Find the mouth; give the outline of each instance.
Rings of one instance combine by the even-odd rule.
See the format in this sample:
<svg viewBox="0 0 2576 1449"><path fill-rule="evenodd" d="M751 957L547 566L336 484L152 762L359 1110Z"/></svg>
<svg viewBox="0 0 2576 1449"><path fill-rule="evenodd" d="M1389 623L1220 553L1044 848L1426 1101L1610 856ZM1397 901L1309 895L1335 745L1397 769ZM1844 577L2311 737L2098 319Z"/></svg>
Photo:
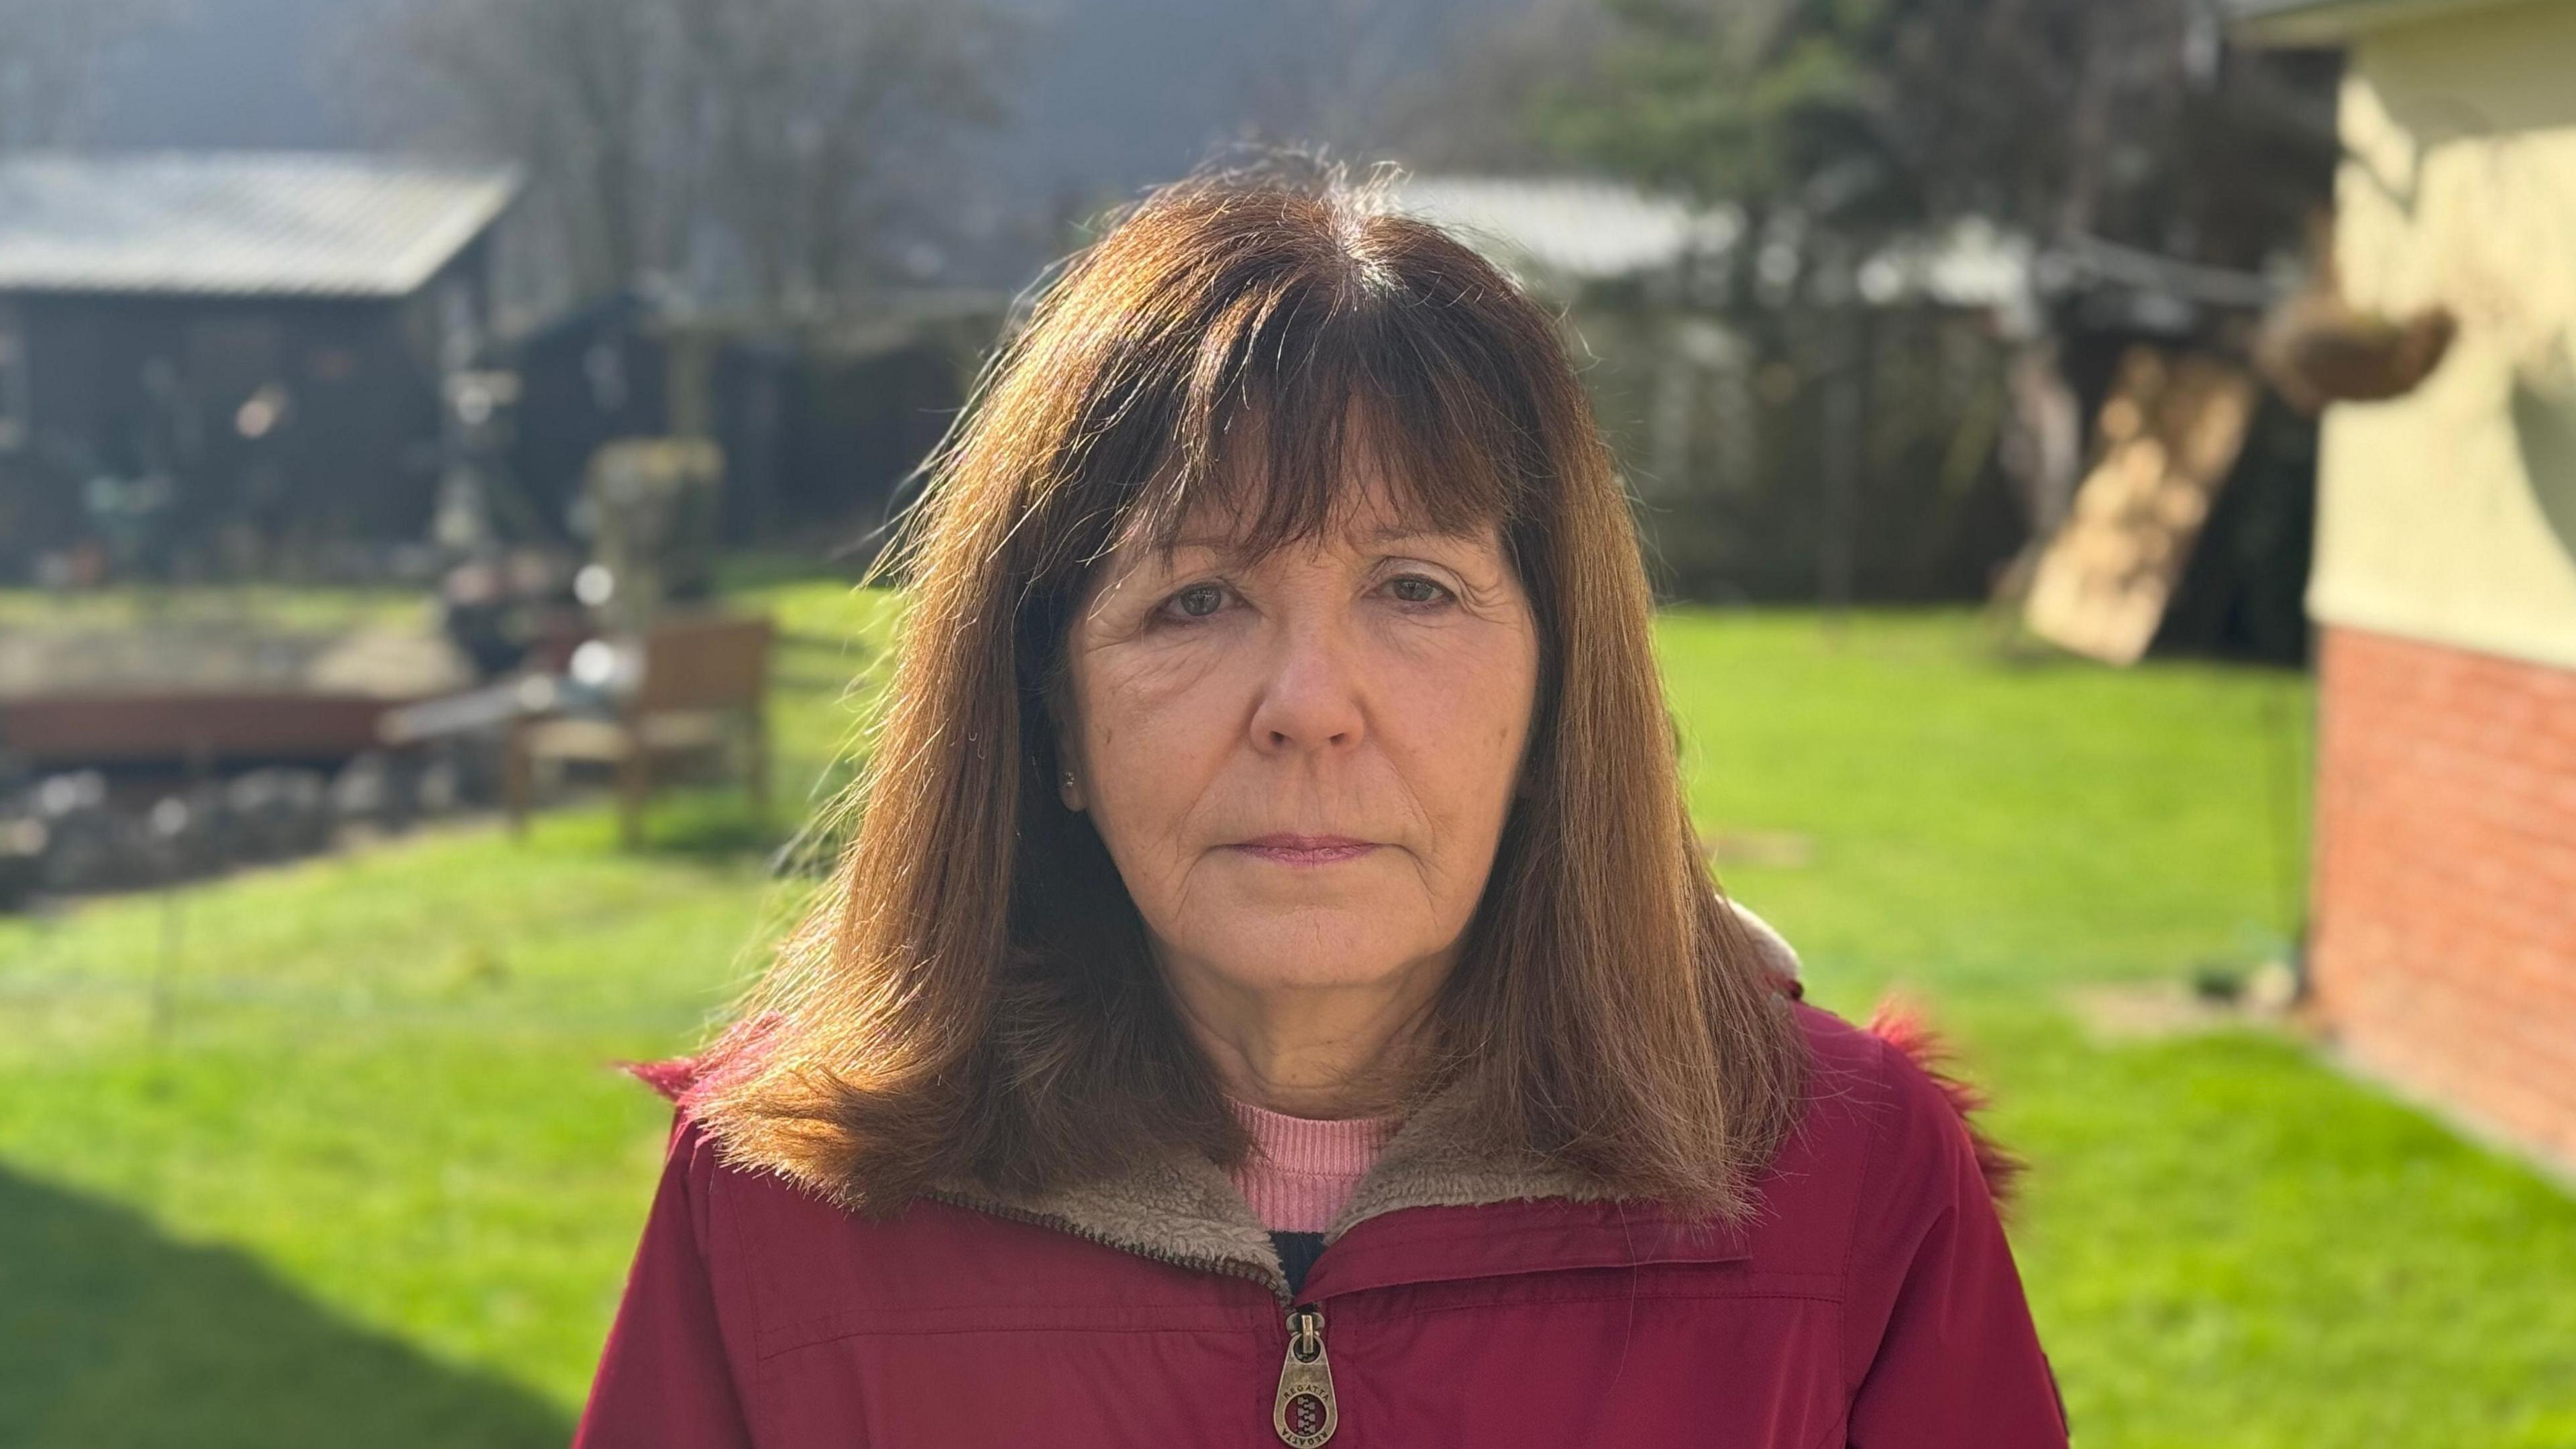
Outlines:
<svg viewBox="0 0 2576 1449"><path fill-rule="evenodd" d="M1230 845L1229 849L1278 864L1293 866L1317 866L1357 859L1380 848L1376 843L1345 836L1275 833Z"/></svg>

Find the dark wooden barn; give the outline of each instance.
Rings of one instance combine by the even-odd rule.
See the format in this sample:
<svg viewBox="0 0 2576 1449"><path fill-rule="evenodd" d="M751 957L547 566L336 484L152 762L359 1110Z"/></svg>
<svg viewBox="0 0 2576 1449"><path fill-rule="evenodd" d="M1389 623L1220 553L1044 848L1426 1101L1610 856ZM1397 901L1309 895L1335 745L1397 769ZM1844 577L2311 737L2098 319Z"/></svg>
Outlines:
<svg viewBox="0 0 2576 1449"><path fill-rule="evenodd" d="M0 156L0 578L211 577L298 571L425 534L453 446L442 380L473 363L490 340L492 232L519 189L514 173L374 156L312 153L134 153Z"/></svg>

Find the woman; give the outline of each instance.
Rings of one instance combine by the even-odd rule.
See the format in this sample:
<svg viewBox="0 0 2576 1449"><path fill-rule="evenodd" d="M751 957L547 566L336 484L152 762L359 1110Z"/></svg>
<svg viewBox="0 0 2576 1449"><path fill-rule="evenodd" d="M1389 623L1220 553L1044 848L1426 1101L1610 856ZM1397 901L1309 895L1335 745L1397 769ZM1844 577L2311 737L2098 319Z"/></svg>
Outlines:
<svg viewBox="0 0 2576 1449"><path fill-rule="evenodd" d="M1148 196L1058 278L985 379L895 554L912 601L847 852L737 1025L702 1056L651 1073L680 1103L664 1175L577 1441L598 1446L1449 1444L2045 1446L2065 1442L2063 1419L2001 1228L1961 1090L1894 1045L1799 1000L1785 947L1720 895L1691 832L1650 642L1649 595L1627 506L1551 319L1470 250L1327 175L1205 174Z"/></svg>

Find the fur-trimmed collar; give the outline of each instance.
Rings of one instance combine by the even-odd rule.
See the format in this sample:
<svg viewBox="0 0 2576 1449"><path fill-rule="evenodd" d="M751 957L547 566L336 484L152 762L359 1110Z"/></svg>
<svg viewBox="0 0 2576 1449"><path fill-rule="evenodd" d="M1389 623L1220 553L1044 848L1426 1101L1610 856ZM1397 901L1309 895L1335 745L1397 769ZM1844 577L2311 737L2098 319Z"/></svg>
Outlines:
<svg viewBox="0 0 2576 1449"><path fill-rule="evenodd" d="M929 1192L937 1200L1043 1224L1159 1260L1252 1278L1287 1302L1290 1286L1271 1236L1221 1166L1194 1152L1182 1151L1127 1173L1041 1194L1010 1195L963 1178L944 1181ZM1534 1199L1603 1200L1610 1195L1592 1180L1545 1162L1502 1156L1479 1147L1466 1119L1469 1095L1455 1087L1437 1094L1400 1124L1325 1235L1328 1244L1361 1221L1408 1207L1472 1205Z"/></svg>

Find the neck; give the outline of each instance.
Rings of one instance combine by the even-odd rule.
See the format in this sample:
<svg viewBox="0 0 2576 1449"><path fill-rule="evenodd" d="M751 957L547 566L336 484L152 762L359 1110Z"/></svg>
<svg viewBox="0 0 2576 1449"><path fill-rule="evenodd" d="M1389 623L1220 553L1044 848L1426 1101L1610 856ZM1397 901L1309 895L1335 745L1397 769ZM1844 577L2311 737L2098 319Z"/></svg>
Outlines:
<svg viewBox="0 0 2576 1449"><path fill-rule="evenodd" d="M1176 963L1164 970L1185 1029L1216 1071L1225 1090L1239 1101L1289 1116L1329 1120L1383 1115L1395 1109L1442 969L1407 970L1383 981L1350 986L1247 988L1202 969Z"/></svg>

